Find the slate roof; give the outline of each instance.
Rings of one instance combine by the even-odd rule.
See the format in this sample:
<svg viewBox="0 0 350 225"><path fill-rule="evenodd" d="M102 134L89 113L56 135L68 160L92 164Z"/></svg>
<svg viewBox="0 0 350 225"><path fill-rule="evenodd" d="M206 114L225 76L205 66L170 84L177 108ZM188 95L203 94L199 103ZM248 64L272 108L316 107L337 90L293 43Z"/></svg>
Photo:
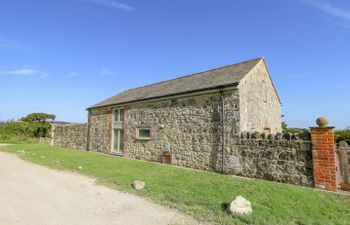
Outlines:
<svg viewBox="0 0 350 225"><path fill-rule="evenodd" d="M133 89L129 89L94 105L87 109L90 109L120 104L127 103L156 98L169 96L177 94L182 94L228 86L234 86L238 84L263 58L260 57L239 63L218 68L169 80L140 87Z"/></svg>

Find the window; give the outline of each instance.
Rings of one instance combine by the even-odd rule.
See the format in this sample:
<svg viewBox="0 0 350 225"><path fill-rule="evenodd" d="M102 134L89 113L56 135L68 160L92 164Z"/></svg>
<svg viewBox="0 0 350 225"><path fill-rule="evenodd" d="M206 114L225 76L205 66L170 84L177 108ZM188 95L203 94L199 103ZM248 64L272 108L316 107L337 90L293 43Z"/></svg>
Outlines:
<svg viewBox="0 0 350 225"><path fill-rule="evenodd" d="M113 110L113 133L112 144L113 142L112 150L113 152L120 153L124 150L124 129L123 131L124 112L123 108L117 108Z"/></svg>
<svg viewBox="0 0 350 225"><path fill-rule="evenodd" d="M137 138L140 139L150 139L150 129L148 128L139 128L137 132Z"/></svg>
<svg viewBox="0 0 350 225"><path fill-rule="evenodd" d="M124 148L124 130L120 129L114 129L114 143L113 150L117 152L122 151Z"/></svg>
<svg viewBox="0 0 350 225"><path fill-rule="evenodd" d="M124 111L121 107L120 109L115 109L114 112L114 121L117 122L123 122L124 120Z"/></svg>

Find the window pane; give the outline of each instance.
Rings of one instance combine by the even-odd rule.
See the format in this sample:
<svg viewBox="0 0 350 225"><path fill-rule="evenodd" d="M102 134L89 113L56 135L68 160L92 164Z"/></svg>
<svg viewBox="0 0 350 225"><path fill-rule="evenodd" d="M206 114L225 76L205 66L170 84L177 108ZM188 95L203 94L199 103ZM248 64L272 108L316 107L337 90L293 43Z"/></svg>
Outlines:
<svg viewBox="0 0 350 225"><path fill-rule="evenodd" d="M114 121L118 121L118 118L119 110L114 110Z"/></svg>
<svg viewBox="0 0 350 225"><path fill-rule="evenodd" d="M119 110L120 114L119 112L120 117L119 121L124 121L124 110L122 109Z"/></svg>
<svg viewBox="0 0 350 225"><path fill-rule="evenodd" d="M139 129L139 138L150 138L150 130L148 129Z"/></svg>
<svg viewBox="0 0 350 225"><path fill-rule="evenodd" d="M118 150L118 130L115 129L113 133L114 133L114 143L113 148L114 150Z"/></svg>
<svg viewBox="0 0 350 225"><path fill-rule="evenodd" d="M124 130L119 130L120 136L120 143L119 150L123 150L124 148Z"/></svg>

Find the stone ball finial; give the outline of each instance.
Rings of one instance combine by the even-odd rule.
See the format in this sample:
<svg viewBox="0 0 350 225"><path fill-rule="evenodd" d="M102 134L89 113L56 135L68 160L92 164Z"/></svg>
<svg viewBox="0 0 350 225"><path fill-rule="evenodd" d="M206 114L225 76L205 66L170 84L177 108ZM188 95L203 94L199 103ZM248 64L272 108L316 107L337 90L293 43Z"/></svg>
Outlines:
<svg viewBox="0 0 350 225"><path fill-rule="evenodd" d="M316 124L320 127L327 127L328 125L328 119L324 117L319 117L318 119L317 117Z"/></svg>

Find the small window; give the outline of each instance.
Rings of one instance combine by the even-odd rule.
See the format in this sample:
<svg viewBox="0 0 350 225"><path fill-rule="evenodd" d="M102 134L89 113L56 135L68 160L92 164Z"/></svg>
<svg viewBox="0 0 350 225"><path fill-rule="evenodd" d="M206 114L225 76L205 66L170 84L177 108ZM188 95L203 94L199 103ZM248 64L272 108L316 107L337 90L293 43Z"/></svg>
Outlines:
<svg viewBox="0 0 350 225"><path fill-rule="evenodd" d="M124 111L121 107L121 109L115 109L114 112L114 121L117 122L123 122L124 120Z"/></svg>
<svg viewBox="0 0 350 225"><path fill-rule="evenodd" d="M125 110L121 109L119 111L119 121L124 121L124 111Z"/></svg>
<svg viewBox="0 0 350 225"><path fill-rule="evenodd" d="M118 120L119 110L114 110L114 121L117 122Z"/></svg>
<svg viewBox="0 0 350 225"><path fill-rule="evenodd" d="M150 129L148 128L139 128L137 134L137 138L140 139L150 139Z"/></svg>

